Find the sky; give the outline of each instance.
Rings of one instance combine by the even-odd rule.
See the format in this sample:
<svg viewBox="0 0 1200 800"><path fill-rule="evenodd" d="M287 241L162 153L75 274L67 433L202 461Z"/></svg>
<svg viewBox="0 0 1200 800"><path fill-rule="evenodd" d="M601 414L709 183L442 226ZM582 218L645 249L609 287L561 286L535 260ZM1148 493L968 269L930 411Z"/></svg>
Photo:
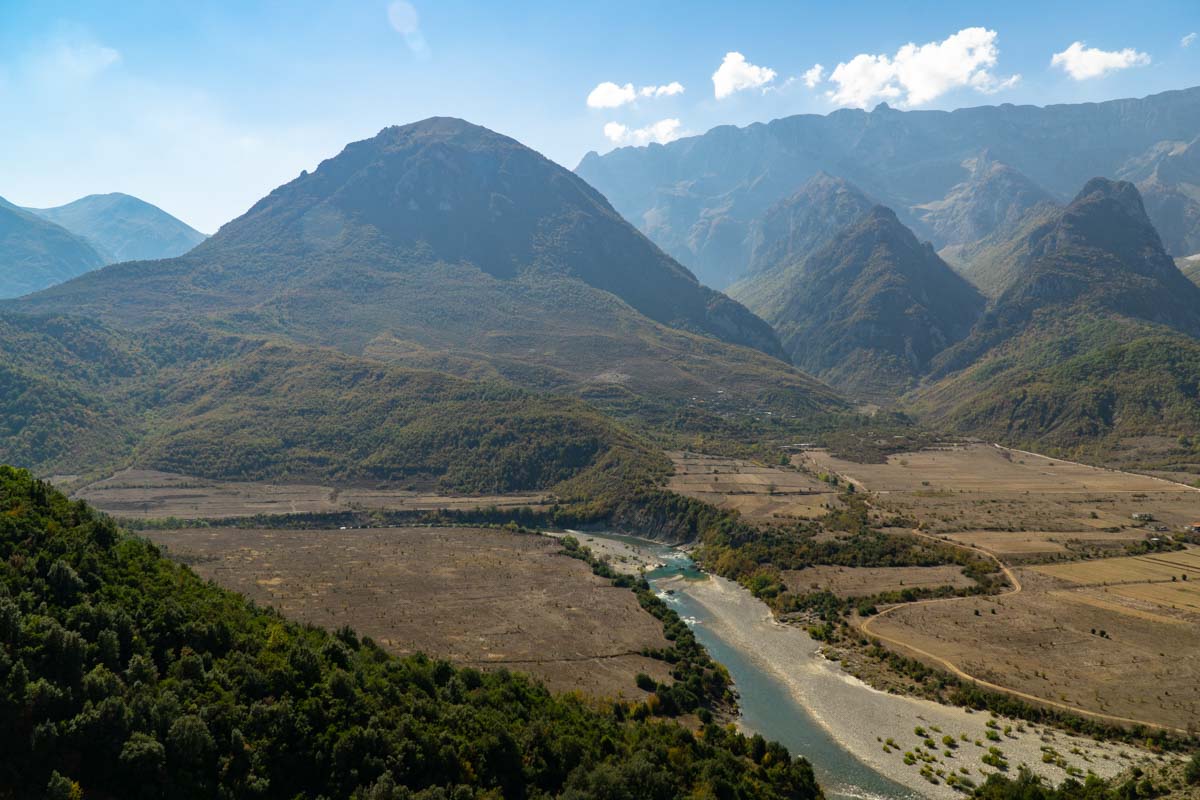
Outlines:
<svg viewBox="0 0 1200 800"><path fill-rule="evenodd" d="M274 188L380 129L437 115L459 116L511 136L571 169L587 151L668 141L725 124L743 125L799 113L825 114L842 107L951 108L1001 103L1042 105L1133 97L1200 84L1200 1L1040 2L721 2L656 0L588 2L467 2L463 0L345 0L341 2L293 2L0 0L0 197L31 208L59 205L87 194L120 191L146 199L209 234Z"/></svg>

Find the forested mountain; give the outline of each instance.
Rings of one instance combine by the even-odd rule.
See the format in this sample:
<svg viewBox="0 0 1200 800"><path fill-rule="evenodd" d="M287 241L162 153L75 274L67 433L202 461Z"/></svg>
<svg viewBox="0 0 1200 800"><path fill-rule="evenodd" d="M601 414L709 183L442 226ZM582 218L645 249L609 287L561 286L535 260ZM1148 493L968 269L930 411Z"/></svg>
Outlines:
<svg viewBox="0 0 1200 800"><path fill-rule="evenodd" d="M929 419L977 434L1064 448L1113 443L1123 437L1146 434L1180 434L1194 432L1200 424L1200 406L1195 399L1200 366L1200 289L1183 275L1165 251L1133 184L1095 178L1053 219L1033 229L1019 248L1022 256L1011 285L999 297L967 339L937 357L927 385L917 393L917 406Z"/></svg>
<svg viewBox="0 0 1200 800"><path fill-rule="evenodd" d="M890 209L878 206L834 235L831 240L806 258L745 279L733 290L744 289L737 296L775 326L793 362L853 396L884 402L893 401L912 386L938 353L966 336L984 308L983 296L939 258L930 244L921 244Z"/></svg>
<svg viewBox="0 0 1200 800"><path fill-rule="evenodd" d="M943 111L899 111L882 104L871 112L846 108L824 116L798 115L741 128L724 126L661 146L620 148L603 156L592 153L583 158L576 172L611 200L615 208L710 285L722 288L740 277L749 266L760 218L776 202L792 194L819 170L845 178L908 221L917 208L941 201L971 175L964 163L983 154L1021 173L1059 202L1069 199L1085 181L1096 175L1117 176L1126 164L1162 142L1190 142L1200 128L1200 87L1132 99L1041 107L1006 105Z"/></svg>
<svg viewBox="0 0 1200 800"><path fill-rule="evenodd" d="M205 239L204 235L157 207L135 197L119 193L90 195L59 207L27 210L70 231L86 241L103 256L105 263L170 258L187 252Z"/></svg>
<svg viewBox="0 0 1200 800"><path fill-rule="evenodd" d="M62 227L17 207L0 198L0 298L17 297L61 282L101 266L105 260L90 244Z"/></svg>
<svg viewBox="0 0 1200 800"><path fill-rule="evenodd" d="M840 408L833 392L787 365L773 330L741 305L705 287L625 221L584 181L511 139L459 120L437 118L383 131L276 190L193 251L175 260L118 264L8 307L22 312L85 313L120 327L142 327L181 317L218 316L223 329L274 335L404 365L437 369L471 377L502 377L527 386L572 392L614 405L672 405L692 396L722 395L745 406L765 403L788 415Z"/></svg>
<svg viewBox="0 0 1200 800"><path fill-rule="evenodd" d="M868 197L846 180L818 172L799 191L773 205L764 215L756 233L748 274L755 275L802 260L832 239L835 235L867 213L874 205ZM739 297L735 291L730 296Z"/></svg>
<svg viewBox="0 0 1200 800"><path fill-rule="evenodd" d="M127 798L249 798L342 797L363 800L442 800L446 798L670 798L719 796L798 800L822 797L809 765L783 749L709 723L698 734L620 704L601 707L572 696L551 696L542 686L506 671L487 674L420 657L393 658L346 627L335 634L289 622L163 558L156 548L20 470L0 466L0 760L0 795L17 800L66 797Z"/></svg>
<svg viewBox="0 0 1200 800"><path fill-rule="evenodd" d="M549 488L615 461L653 464L655 457L645 445L580 400L536 394L504 382L464 380L439 372L401 368L335 351L264 338L214 333L187 323L172 323L145 331L123 332L80 318L0 315L0 375L7 390L0 394L0 461L26 464L44 473L107 473L126 464L215 478L416 483L447 491L494 492Z"/></svg>

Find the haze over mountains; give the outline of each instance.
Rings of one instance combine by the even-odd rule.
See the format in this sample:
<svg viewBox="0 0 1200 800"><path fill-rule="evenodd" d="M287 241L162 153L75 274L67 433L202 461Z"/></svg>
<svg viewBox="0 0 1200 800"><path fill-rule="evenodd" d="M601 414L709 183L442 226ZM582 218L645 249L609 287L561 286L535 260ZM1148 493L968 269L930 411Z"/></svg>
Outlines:
<svg viewBox="0 0 1200 800"><path fill-rule="evenodd" d="M882 105L870 112L845 108L825 116L798 115L744 128L718 127L703 135L643 148L621 148L602 156L591 153L580 162L576 172L608 197L616 209L709 284L722 289L746 273L767 210L819 171L848 179L877 201L893 208L904 223L915 223L933 207L945 218L963 184L971 181L973 163L980 158L1009 167L1055 201L1066 202L1093 176L1115 177L1164 149L1164 143L1191 143L1200 127L1200 87L1135 99L1041 107L1004 105L944 111L901 111ZM940 248L954 239L932 228L915 230ZM1188 247L1186 237L1171 235L1171 247ZM1168 215L1151 217L1168 229ZM1157 203L1147 203L1153 215L1161 214ZM1006 211L994 216L997 221L1012 218Z"/></svg>
<svg viewBox="0 0 1200 800"><path fill-rule="evenodd" d="M0 198L0 298L19 296L66 280L103 265L105 260L88 242L57 225Z"/></svg>
<svg viewBox="0 0 1200 800"><path fill-rule="evenodd" d="M128 195L115 194L91 195L60 207L44 209L22 208L0 199L0 298L16 297L60 283L109 263L135 259L161 259L183 254L205 239L203 235L155 206Z"/></svg>
<svg viewBox="0 0 1200 800"><path fill-rule="evenodd" d="M107 263L168 258L186 253L205 239L205 235L160 209L135 197L120 192L101 195L91 195L59 207L27 210L63 227L89 242L105 259Z"/></svg>

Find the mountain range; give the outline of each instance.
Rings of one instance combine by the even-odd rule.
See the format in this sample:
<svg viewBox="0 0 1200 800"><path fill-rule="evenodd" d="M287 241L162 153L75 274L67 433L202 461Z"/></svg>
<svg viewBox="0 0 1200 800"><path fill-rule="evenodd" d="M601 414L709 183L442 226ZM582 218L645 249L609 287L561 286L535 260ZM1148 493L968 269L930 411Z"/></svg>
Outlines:
<svg viewBox="0 0 1200 800"><path fill-rule="evenodd" d="M1175 176L1189 156L1177 154L1182 143L1193 142L1200 127L1200 87L1132 99L1041 107L1006 105L943 111L901 111L882 104L870 112L846 108L827 115L798 115L740 128L725 126L663 145L620 148L602 156L589 152L575 171L611 200L615 208L708 284L723 289L748 271L767 210L821 171L850 180L877 201L894 209L900 219L940 248L1015 217L1005 206L979 215L957 202L964 185L978 180L980 160L1005 166L1017 195L1004 203L1026 204L1037 195L1065 203L1093 176L1123 177L1137 165L1166 162L1164 184L1172 188L1171 202L1146 201L1152 220L1166 231L1179 219L1180 233L1165 234L1171 255L1186 256L1193 234L1191 203L1175 202L1195 185Z"/></svg>
<svg viewBox="0 0 1200 800"><path fill-rule="evenodd" d="M0 457L49 471L100 472L131 464L220 478L403 482L460 491L554 490L664 474L660 444L701 436L739 444L863 423L854 401L900 410L938 429L1049 448L1114 447L1130 436L1179 436L1198 429L1200 292L1165 249L1137 186L1127 181L1092 178L1065 204L990 151L957 162L946 200L893 208L851 179L821 170L764 209L753 231L746 276L725 294L713 291L626 221L587 182L508 137L454 118L431 118L358 142L276 190L183 256L111 265L0 305L0 363L9 391L0 397L9 426L0 430ZM41 219L15 208L27 226Z"/></svg>
<svg viewBox="0 0 1200 800"><path fill-rule="evenodd" d="M134 259L157 259L173 257L186 252L205 239L203 235L155 206L128 195L114 194L88 196L63 206L45 209L21 208L0 198L0 298L11 298L52 286L107 264Z"/></svg>
<svg viewBox="0 0 1200 800"><path fill-rule="evenodd" d="M48 420L103 415L92 428L108 432L78 461L98 469L100 458L228 477L432 480L459 490L545 488L603 463L615 449L641 457L647 452L596 407L634 424L712 425L730 417L770 414L793 419L845 414L850 406L830 388L790 365L771 327L735 301L704 286L623 219L583 180L511 139L457 119L436 118L380 132L279 188L190 252L174 259L114 264L0 307L24 333L4 343L10 370L27 381L10 409ZM72 448L31 426L0 444L3 457L48 468L68 465ZM96 354L30 358L29 353L79 352L75 339L98 342ZM82 318L90 325L86 337L65 320ZM38 371L46 363L58 364L54 376ZM471 444L489 455L467 459Z"/></svg>

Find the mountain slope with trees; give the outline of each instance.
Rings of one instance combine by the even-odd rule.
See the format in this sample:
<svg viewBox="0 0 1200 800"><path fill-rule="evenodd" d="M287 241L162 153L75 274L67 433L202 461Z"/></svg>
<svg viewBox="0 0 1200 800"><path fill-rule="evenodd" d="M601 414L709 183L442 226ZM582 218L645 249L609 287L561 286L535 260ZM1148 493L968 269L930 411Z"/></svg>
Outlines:
<svg viewBox="0 0 1200 800"><path fill-rule="evenodd" d="M827 387L789 366L771 327L736 302L705 287L616 214L607 201L577 177L509 138L459 120L439 118L385 130L373 139L351 144L339 155L275 191L185 256L170 260L117 264L8 306L21 313L86 314L119 328L144 328L182 318L206 318L225 331L285 338L404 366L445 370L465 377L496 376L526 387L577 394L609 407L666 417L691 397L724 398L740 412L762 408L793 416L837 412L846 405Z"/></svg>
<svg viewBox="0 0 1200 800"><path fill-rule="evenodd" d="M930 244L921 244L891 210L878 205L804 260L747 279L733 289L749 306L775 326L794 363L846 393L879 402L891 402L913 386L938 353L966 336L983 309L983 297L939 258Z"/></svg>
<svg viewBox="0 0 1200 800"><path fill-rule="evenodd" d="M927 419L978 435L1060 449L1112 448L1129 436L1192 434L1200 423L1197 399L1200 370L1200 289L1183 275L1165 251L1133 184L1094 178L1056 218L1036 228L1021 247L1027 260L1012 285L1000 296L968 338L938 357L926 386L915 394L915 406Z"/></svg>

